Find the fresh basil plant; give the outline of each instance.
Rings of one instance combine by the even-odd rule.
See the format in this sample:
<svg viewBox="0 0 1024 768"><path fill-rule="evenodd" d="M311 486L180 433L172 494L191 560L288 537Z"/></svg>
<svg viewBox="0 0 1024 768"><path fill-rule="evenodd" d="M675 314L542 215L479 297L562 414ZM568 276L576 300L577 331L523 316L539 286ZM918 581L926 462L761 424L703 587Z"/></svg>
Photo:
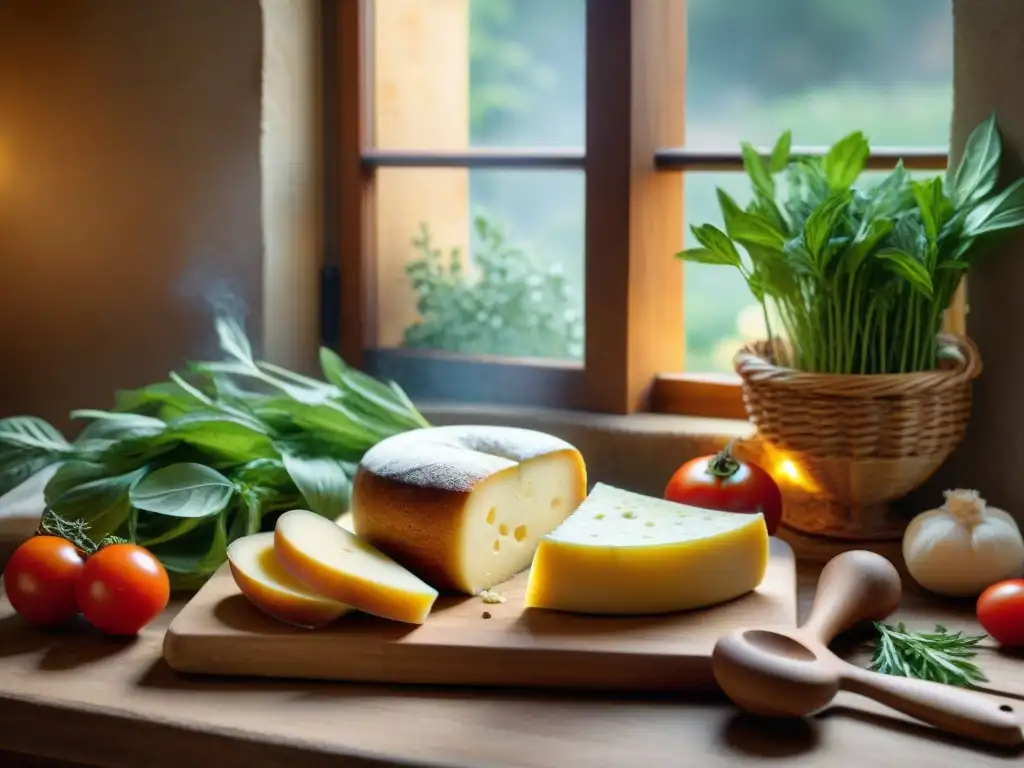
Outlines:
<svg viewBox="0 0 1024 768"><path fill-rule="evenodd" d="M303 376L255 358L242 326L223 316L216 325L224 360L191 363L186 377L172 372L168 381L118 393L113 411L79 410L71 415L91 421L73 443L39 417L19 416L0 420L0 496L51 464L62 463L45 488L46 506L66 521L83 521L95 541L114 535L148 547L166 567L176 589L198 587L225 562L227 545L236 538L271 528L278 513L300 506L332 519L346 511L355 466L367 449L392 434L429 425L397 384L382 382L345 364L337 354L326 348L319 353L325 381Z"/></svg>
<svg viewBox="0 0 1024 768"><path fill-rule="evenodd" d="M743 165L752 185L752 202L743 209L721 189L717 190L725 231L709 223L690 227L700 246L684 250L676 256L688 262L729 266L739 270L762 308L777 363L810 372L845 374L892 374L934 369L937 361L937 333L961 279L1001 236L1024 225L1024 178L998 189L1002 144L994 114L972 131L960 162L944 179L912 180L901 163L878 184L864 187L857 185L870 153L868 139L857 131L836 142L824 156L798 156L791 153L791 133L785 131L766 158L747 143L742 144Z"/></svg>

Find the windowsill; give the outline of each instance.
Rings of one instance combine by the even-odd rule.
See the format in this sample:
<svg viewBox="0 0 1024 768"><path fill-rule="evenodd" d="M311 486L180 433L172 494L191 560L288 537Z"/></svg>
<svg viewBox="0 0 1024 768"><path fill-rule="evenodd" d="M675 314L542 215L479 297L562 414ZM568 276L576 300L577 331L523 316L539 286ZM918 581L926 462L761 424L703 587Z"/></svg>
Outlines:
<svg viewBox="0 0 1024 768"><path fill-rule="evenodd" d="M581 427L601 432L649 435L728 439L750 437L754 431L753 425L745 419L716 418L660 413L638 413L626 415L610 414L552 408L474 404L437 401L422 401L416 405L430 422L439 424L470 423L472 419L485 420L477 423L511 424L517 426L524 422L546 425Z"/></svg>
<svg viewBox="0 0 1024 768"><path fill-rule="evenodd" d="M547 432L563 438L578 448L585 458L590 482L600 481L660 498L670 476L684 461L719 451L731 439L743 440L754 437L756 430L747 420L650 413L617 415L558 409L420 401L417 406L432 425L479 424L515 426ZM783 525L776 535L788 543L800 561L823 563L851 547L872 550L898 564L903 563L899 541L852 541L824 538L802 533ZM758 445L752 440L752 460L757 461Z"/></svg>

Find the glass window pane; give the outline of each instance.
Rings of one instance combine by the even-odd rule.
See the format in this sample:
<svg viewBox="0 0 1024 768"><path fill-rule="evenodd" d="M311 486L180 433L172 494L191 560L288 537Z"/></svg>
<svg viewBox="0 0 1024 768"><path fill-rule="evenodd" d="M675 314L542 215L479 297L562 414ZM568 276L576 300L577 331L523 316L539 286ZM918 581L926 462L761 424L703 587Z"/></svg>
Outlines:
<svg viewBox="0 0 1024 768"><path fill-rule="evenodd" d="M741 345L765 337L765 324L760 304L755 300L738 270L725 266L685 263L684 268L685 371L731 373L733 369L732 358ZM710 223L720 228L724 227L715 189L721 187L743 208L753 200L749 178L743 172L693 173L684 175L684 206L686 229L684 236L684 248L699 246L689 227ZM864 171L857 186L874 185L886 176L889 171ZM936 171L910 171L912 178L923 179L936 175ZM783 177L777 176L781 195L785 195Z"/></svg>
<svg viewBox="0 0 1024 768"><path fill-rule="evenodd" d="M378 345L444 351L461 354L579 360L583 359L584 177L579 171L389 169L378 170L376 191L377 315Z"/></svg>
<svg viewBox="0 0 1024 768"><path fill-rule="evenodd" d="M686 93L686 140L688 147L735 149L740 139L762 145L771 144L786 129L792 129L794 145L827 145L853 130L863 130L874 146L947 146L952 101L952 14L949 0L687 0L688 51Z"/></svg>
<svg viewBox="0 0 1024 768"><path fill-rule="evenodd" d="M585 0L376 0L373 10L371 85L373 110L372 141L379 148L458 151L477 146L583 145L584 135L585 62Z"/></svg>

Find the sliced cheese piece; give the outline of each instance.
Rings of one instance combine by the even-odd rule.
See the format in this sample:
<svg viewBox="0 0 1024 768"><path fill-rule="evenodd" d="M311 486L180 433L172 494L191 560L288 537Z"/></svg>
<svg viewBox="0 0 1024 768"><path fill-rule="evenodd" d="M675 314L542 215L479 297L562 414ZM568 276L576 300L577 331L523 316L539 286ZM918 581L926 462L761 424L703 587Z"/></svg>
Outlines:
<svg viewBox="0 0 1024 768"><path fill-rule="evenodd" d="M230 571L240 591L258 608L277 620L305 628L316 628L330 623L353 610L351 606L325 598L311 590L282 567L275 554L273 532L259 533L238 539L228 545L227 554Z"/></svg>
<svg viewBox="0 0 1024 768"><path fill-rule="evenodd" d="M292 510L279 516L274 533L274 545L277 558L285 569L312 590L327 598L350 605L363 612L398 621L419 624L424 622L439 592L390 558L335 522L307 510Z"/></svg>
<svg viewBox="0 0 1024 768"><path fill-rule="evenodd" d="M528 580L525 606L583 613L625 615L666 613L710 606L736 598L757 588L765 576L769 554L769 541L764 516L718 512L644 496L598 483L585 501L563 524L540 542Z"/></svg>
<svg viewBox="0 0 1024 768"><path fill-rule="evenodd" d="M497 426L449 426L412 430L383 440L365 454L354 481L352 500L354 532L436 587L474 595L501 583L529 566L541 538L563 522L586 496L586 468L580 452L562 439L537 431Z"/></svg>

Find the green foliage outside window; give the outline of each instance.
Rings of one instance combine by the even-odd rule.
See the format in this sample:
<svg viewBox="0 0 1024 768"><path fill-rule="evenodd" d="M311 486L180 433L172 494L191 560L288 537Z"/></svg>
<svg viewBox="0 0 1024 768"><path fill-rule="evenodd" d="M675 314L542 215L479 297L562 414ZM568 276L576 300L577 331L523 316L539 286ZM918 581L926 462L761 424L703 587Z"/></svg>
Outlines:
<svg viewBox="0 0 1024 768"><path fill-rule="evenodd" d="M424 223L412 243L419 256L405 267L416 295L420 319L405 329L403 343L407 347L446 351L470 355L492 355L578 359L582 354L582 313L572 302L572 292L559 264L544 265L524 249L510 242L500 224L479 213L472 221L476 244L472 267L468 269L460 249L454 248L446 255L434 245L428 225Z"/></svg>

